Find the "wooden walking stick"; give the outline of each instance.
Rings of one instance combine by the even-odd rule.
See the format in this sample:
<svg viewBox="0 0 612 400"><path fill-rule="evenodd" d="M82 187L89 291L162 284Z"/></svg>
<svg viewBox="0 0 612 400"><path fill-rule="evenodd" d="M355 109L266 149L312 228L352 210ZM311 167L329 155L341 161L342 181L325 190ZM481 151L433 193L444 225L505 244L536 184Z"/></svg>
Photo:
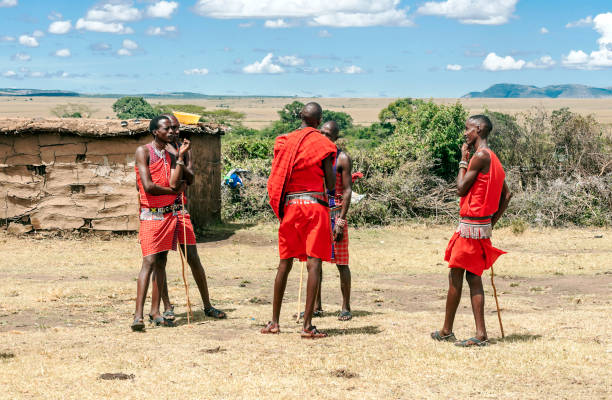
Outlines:
<svg viewBox="0 0 612 400"><path fill-rule="evenodd" d="M501 318L501 314L497 295L496 288L494 282L494 275L493 266L491 266L491 282L493 289L496 305L498 318L501 331L502 338L506 337L505 336Z"/></svg>
<svg viewBox="0 0 612 400"><path fill-rule="evenodd" d="M301 297L303 280L304 262L302 262L301 265L300 279L299 286L298 295L297 312L296 323L299 323L300 319L301 305Z"/></svg>
<svg viewBox="0 0 612 400"><path fill-rule="evenodd" d="M189 287L186 279L185 272L185 261L187 261L187 242L186 231L185 214L184 195L181 193L182 213L183 228L184 250L184 259L183 256L182 249L179 249L179 253L181 258L182 272L182 276L184 284L186 294L187 304L188 309L187 318L188 324L190 324L190 319L192 315L192 311L191 306L189 294ZM179 245L180 248L180 242Z"/></svg>

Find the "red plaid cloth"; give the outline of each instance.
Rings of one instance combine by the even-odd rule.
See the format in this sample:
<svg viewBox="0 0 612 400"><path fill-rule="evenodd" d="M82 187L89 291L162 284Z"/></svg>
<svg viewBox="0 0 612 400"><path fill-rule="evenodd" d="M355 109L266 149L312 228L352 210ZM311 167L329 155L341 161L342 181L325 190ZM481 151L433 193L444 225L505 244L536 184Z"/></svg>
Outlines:
<svg viewBox="0 0 612 400"><path fill-rule="evenodd" d="M162 252L177 249L177 243L184 244L184 230L186 230L187 241L187 245L195 245L196 243L194 231L189 214L185 214L185 226L183 226L183 216L180 211L175 215L173 212L165 214L163 220L140 220L139 240L141 247L143 257Z"/></svg>
<svg viewBox="0 0 612 400"><path fill-rule="evenodd" d="M271 173L267 185L270 204L277 217L282 221L283 213L284 198L293 172L297 170L304 170L308 169L314 165L320 165L321 161L331 154L336 154L336 146L316 129L311 127L307 127L287 134L279 136L275 141L274 152L274 158ZM311 190L318 190L317 187Z"/></svg>
<svg viewBox="0 0 612 400"><path fill-rule="evenodd" d="M339 265L349 265L349 251L348 249L349 245L348 224L343 229L343 236L341 241L337 242L332 240L332 258L330 262Z"/></svg>

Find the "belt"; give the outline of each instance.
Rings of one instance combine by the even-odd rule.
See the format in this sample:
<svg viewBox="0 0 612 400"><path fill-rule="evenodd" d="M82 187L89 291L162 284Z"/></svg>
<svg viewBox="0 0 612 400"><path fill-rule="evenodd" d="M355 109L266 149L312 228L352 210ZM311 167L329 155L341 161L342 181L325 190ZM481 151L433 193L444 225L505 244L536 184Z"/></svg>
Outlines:
<svg viewBox="0 0 612 400"><path fill-rule="evenodd" d="M285 206L295 204L319 204L325 206L326 208L329 207L328 203L325 199L325 193L317 192L302 192L300 193L290 193L285 196Z"/></svg>
<svg viewBox="0 0 612 400"><path fill-rule="evenodd" d="M461 216L461 220L480 221L489 220L494 216L492 215L488 216L479 217L475 216Z"/></svg>
<svg viewBox="0 0 612 400"><path fill-rule="evenodd" d="M167 206L161 207L141 208L141 212L161 213L164 214L183 209L181 204L172 204Z"/></svg>

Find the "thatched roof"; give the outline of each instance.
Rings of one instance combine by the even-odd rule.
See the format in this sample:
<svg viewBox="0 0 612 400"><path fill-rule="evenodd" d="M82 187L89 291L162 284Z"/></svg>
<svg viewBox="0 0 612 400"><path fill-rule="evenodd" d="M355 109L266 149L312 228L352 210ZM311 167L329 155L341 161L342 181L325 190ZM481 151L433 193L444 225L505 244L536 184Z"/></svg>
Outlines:
<svg viewBox="0 0 612 400"><path fill-rule="evenodd" d="M148 135L149 119L140 120L136 119L123 121L112 119L54 118L50 119L38 118L0 118L0 135L32 135L50 133L65 135L73 135L85 137L112 137ZM181 125L181 131L188 131L193 135L222 135L229 129L223 125L203 123L196 125Z"/></svg>

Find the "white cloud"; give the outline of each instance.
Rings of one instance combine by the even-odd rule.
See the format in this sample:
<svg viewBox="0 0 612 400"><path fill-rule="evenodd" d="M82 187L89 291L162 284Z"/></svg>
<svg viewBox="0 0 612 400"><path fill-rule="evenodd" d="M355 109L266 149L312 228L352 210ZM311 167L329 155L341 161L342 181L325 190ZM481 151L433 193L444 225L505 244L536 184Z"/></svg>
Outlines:
<svg viewBox="0 0 612 400"><path fill-rule="evenodd" d="M333 36L326 30L322 30L318 32L318 36L322 38L328 38Z"/></svg>
<svg viewBox="0 0 612 400"><path fill-rule="evenodd" d="M546 27L542 27L540 30L540 33L543 34L548 34L549 32L549 31Z"/></svg>
<svg viewBox="0 0 612 400"><path fill-rule="evenodd" d="M465 24L500 25L508 22L514 11L518 0L448 0L444 1L428 1L418 8L417 12L424 15L442 16L447 18L456 19Z"/></svg>
<svg viewBox="0 0 612 400"><path fill-rule="evenodd" d="M70 19L65 21L55 21L50 24L48 30L49 33L59 35L68 33L71 30L72 26Z"/></svg>
<svg viewBox="0 0 612 400"><path fill-rule="evenodd" d="M100 51L102 52L111 50L111 45L107 43L101 42L97 42L99 43L94 43L89 46L91 50L96 51Z"/></svg>
<svg viewBox="0 0 612 400"><path fill-rule="evenodd" d="M31 56L30 55L26 53L18 52L12 56L12 60L17 61L29 61L31 60Z"/></svg>
<svg viewBox="0 0 612 400"><path fill-rule="evenodd" d="M187 75L207 75L209 72L209 70L205 68L192 68L194 69L184 70L184 74Z"/></svg>
<svg viewBox="0 0 612 400"><path fill-rule="evenodd" d="M58 12L54 11L53 11L48 15L48 19L53 21L60 20L63 18L62 14Z"/></svg>
<svg viewBox="0 0 612 400"><path fill-rule="evenodd" d="M567 23L565 27L568 28L581 27L585 26L589 26L593 24L593 20L592 16L587 16L587 17L580 19L579 20Z"/></svg>
<svg viewBox="0 0 612 400"><path fill-rule="evenodd" d="M244 73L251 74L279 74L285 72L283 68L279 65L273 63L273 53L268 53L261 61L257 61L252 64L246 66L242 69Z"/></svg>
<svg viewBox="0 0 612 400"><path fill-rule="evenodd" d="M304 64L305 60L296 56L281 56L279 57L278 58L278 62L283 65L286 66L299 66Z"/></svg>
<svg viewBox="0 0 612 400"><path fill-rule="evenodd" d="M37 47L39 46L39 42L37 40L34 36L25 35L21 35L18 40L21 45L28 47Z"/></svg>
<svg viewBox="0 0 612 400"><path fill-rule="evenodd" d="M75 27L79 30L83 30L106 33L125 34L131 34L135 32L129 27L124 26L122 23L114 22L109 23L84 19L80 18L77 22Z"/></svg>
<svg viewBox="0 0 612 400"><path fill-rule="evenodd" d="M366 72L360 67L353 65L345 67L344 66L341 70L342 73L347 74L361 74Z"/></svg>
<svg viewBox="0 0 612 400"><path fill-rule="evenodd" d="M407 15L408 8L400 8L400 0L380 0L376 1L364 0L326 1L293 0L289 2L282 0L262 0L258 1L246 0L199 0L194 7L195 12L202 16L212 18L225 19L264 18L269 20L268 25L279 25L277 18L281 20L286 18L295 19L312 26L335 26L339 27L389 25L398 26L411 26L412 24Z"/></svg>
<svg viewBox="0 0 612 400"><path fill-rule="evenodd" d="M156 3L149 6L146 11L147 16L154 18L167 18L169 19L179 6L178 2L174 1L160 1Z"/></svg>
<svg viewBox="0 0 612 400"><path fill-rule="evenodd" d="M134 50L138 48L139 47L137 43L131 40L127 39L124 39L122 43L123 48L130 50Z"/></svg>
<svg viewBox="0 0 612 400"><path fill-rule="evenodd" d="M14 7L18 5L18 1L16 0L0 0L0 8L7 7Z"/></svg>
<svg viewBox="0 0 612 400"><path fill-rule="evenodd" d="M2 75L7 78L16 78L18 74L15 71L11 70L6 70Z"/></svg>
<svg viewBox="0 0 612 400"><path fill-rule="evenodd" d="M527 62L525 66L526 68L539 69L548 69L553 67L556 63L552 58L551 56L547 55L540 57L538 60L534 61Z"/></svg>
<svg viewBox="0 0 612 400"><path fill-rule="evenodd" d="M1 36L0 39L1 42L13 42L17 39L15 37L11 36Z"/></svg>
<svg viewBox="0 0 612 400"><path fill-rule="evenodd" d="M458 71L462 70L462 66L457 64L449 64L446 66L446 70L453 71Z"/></svg>
<svg viewBox="0 0 612 400"><path fill-rule="evenodd" d="M593 70L598 69L608 68L612 67L612 12L597 15L593 20L592 18L593 28L601 35L597 42L599 46L599 50L595 50L588 54L581 50L571 50L568 55L563 57L562 64L568 68L585 69Z"/></svg>
<svg viewBox="0 0 612 400"><path fill-rule="evenodd" d="M69 49L65 48L64 49L60 49L55 52L54 55L57 57L66 58L71 56L71 53Z"/></svg>
<svg viewBox="0 0 612 400"><path fill-rule="evenodd" d="M124 2L116 3L118 2L101 4L90 9L84 18L84 20L104 22L131 22L140 20L142 17L142 11L133 7L131 2Z"/></svg>
<svg viewBox="0 0 612 400"><path fill-rule="evenodd" d="M165 27L149 27L146 32L147 35L154 36L163 36L170 35L174 34L178 32L178 30L176 26L167 26Z"/></svg>
<svg viewBox="0 0 612 400"><path fill-rule="evenodd" d="M44 32L40 30L36 30L31 34L36 38L41 38L45 36Z"/></svg>
<svg viewBox="0 0 612 400"><path fill-rule="evenodd" d="M283 19L279 19L275 20L266 20L264 24L264 27L269 28L288 28L292 26L292 25L288 23Z"/></svg>
<svg viewBox="0 0 612 400"><path fill-rule="evenodd" d="M123 48L122 48L117 51L117 55L122 56L132 56L132 52L130 50Z"/></svg>
<svg viewBox="0 0 612 400"><path fill-rule="evenodd" d="M520 70L525 66L526 62L523 60L516 60L510 56L502 57L498 56L494 53L489 53L486 57L481 66L486 70L491 71L516 70Z"/></svg>

